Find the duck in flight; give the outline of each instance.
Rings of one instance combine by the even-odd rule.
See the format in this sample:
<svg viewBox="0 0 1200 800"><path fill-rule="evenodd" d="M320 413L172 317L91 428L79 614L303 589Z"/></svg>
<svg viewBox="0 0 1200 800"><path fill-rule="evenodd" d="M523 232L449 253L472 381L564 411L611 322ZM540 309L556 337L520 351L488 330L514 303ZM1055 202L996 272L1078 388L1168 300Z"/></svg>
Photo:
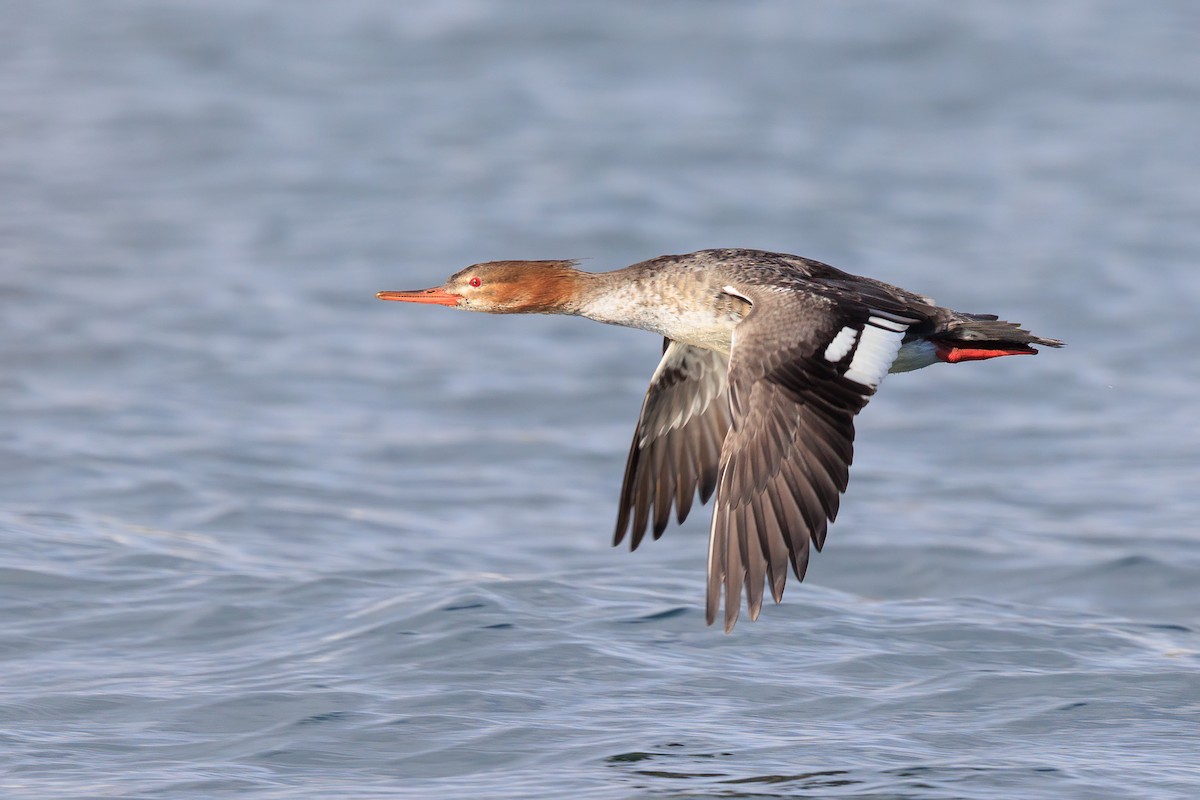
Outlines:
<svg viewBox="0 0 1200 800"><path fill-rule="evenodd" d="M697 494L704 504L716 493L708 549L706 617L711 625L719 614L723 589L725 631L736 625L743 590L751 619L759 617L766 586L780 603L789 566L798 580L803 580L812 548L821 549L847 483L853 455L854 419L888 373L910 371L941 362L955 363L1037 352L1033 345L1061 347L1062 341L1039 337L996 316L964 313L939 306L930 298L798 256L746 249L710 249L684 255L665 255L607 273L584 273L571 261L501 261L476 264L453 274L442 286L423 290L378 292L380 299L495 313L566 314L657 333L664 338L662 359L653 375L637 423L621 489L614 546L627 536L635 550L649 529L657 540L668 526L672 512L682 524Z"/></svg>

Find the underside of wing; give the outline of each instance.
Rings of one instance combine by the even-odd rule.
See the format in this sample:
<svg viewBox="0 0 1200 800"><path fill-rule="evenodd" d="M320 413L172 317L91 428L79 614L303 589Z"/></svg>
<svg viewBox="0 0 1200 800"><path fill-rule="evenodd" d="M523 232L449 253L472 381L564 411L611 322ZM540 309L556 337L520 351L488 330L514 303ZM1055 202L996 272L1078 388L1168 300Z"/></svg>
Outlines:
<svg viewBox="0 0 1200 800"><path fill-rule="evenodd" d="M613 544L620 544L628 530L632 549L637 549L650 525L655 539L659 538L669 524L672 506L679 523L687 517L697 492L702 503L707 502L716 487L721 447L731 423L727 392L727 360L723 354L665 340L663 357L653 376L643 404L627 462Z"/></svg>

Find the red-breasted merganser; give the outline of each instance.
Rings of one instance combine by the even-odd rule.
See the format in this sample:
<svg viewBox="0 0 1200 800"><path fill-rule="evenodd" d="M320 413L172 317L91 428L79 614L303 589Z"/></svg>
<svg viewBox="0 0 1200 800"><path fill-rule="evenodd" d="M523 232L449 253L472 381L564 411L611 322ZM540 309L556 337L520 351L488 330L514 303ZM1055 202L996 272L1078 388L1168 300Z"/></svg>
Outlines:
<svg viewBox="0 0 1200 800"><path fill-rule="evenodd" d="M477 264L455 273L440 288L378 292L379 299L438 305L479 312L566 314L653 332L664 336L663 358L653 376L640 413L622 484L614 546L629 532L631 549L637 549L649 525L657 540L668 526L672 505L679 523L687 517L696 493L703 504L716 492L708 553L707 622L714 623L724 587L724 626L730 632L738 617L743 587L751 619L759 616L766 583L776 603L781 601L789 562L797 580L803 580L812 547L820 551L846 485L853 453L854 419L888 373L914 370L939 362L953 363L1037 352L1031 345L1061 347L1061 341L1039 337L994 315L967 314L936 305L932 299L802 257L747 249L711 249L684 255L666 255L606 273L583 273L570 261L501 261Z"/></svg>

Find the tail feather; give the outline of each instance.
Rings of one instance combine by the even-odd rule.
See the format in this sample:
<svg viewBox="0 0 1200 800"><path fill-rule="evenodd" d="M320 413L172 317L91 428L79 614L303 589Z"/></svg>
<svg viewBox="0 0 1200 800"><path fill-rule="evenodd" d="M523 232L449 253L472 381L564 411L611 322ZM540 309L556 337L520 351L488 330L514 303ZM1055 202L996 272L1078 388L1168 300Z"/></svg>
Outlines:
<svg viewBox="0 0 1200 800"><path fill-rule="evenodd" d="M936 338L945 342L968 344L974 349L1017 350L1036 352L1029 345L1038 345L1058 348L1065 344L1059 340L1036 336L1018 324L998 319L995 315L960 314L955 315L943 329L937 332Z"/></svg>

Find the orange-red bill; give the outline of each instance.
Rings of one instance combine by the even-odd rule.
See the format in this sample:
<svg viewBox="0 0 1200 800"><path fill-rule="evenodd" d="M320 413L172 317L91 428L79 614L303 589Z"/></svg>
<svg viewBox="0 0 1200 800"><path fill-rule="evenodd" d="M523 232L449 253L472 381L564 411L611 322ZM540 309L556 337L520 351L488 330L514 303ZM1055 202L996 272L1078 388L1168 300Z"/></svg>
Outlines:
<svg viewBox="0 0 1200 800"><path fill-rule="evenodd" d="M384 300L451 306L457 306L462 296L450 293L441 288L431 288L426 290L408 291L381 291L376 294L377 298Z"/></svg>

